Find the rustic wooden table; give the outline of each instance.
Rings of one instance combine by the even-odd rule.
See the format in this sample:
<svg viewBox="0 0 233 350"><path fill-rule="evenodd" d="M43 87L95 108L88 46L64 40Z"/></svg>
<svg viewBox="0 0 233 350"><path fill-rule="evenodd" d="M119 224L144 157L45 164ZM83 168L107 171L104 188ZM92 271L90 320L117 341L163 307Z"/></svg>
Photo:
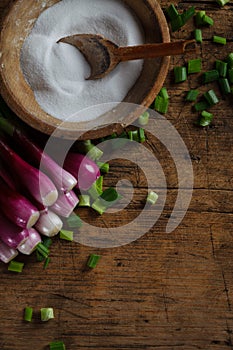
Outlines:
<svg viewBox="0 0 233 350"><path fill-rule="evenodd" d="M188 57L178 56L171 60L170 70L165 83L170 96L169 112L165 116L176 128L187 146L191 156L194 173L194 190L190 206L182 223L171 233L166 233L165 227L175 202L178 188L176 171L172 160L165 151L166 157L160 155L159 161L166 175L168 194L164 210L160 218L151 230L133 243L112 249L91 248L80 244L56 240L52 247L51 262L46 271L33 255L28 258L22 274L9 273L4 264L0 264L1 276L0 299L0 349L5 350L48 349L49 342L56 340L63 340L68 350L156 349L165 350L181 349L186 350L200 349L221 350L233 348L233 239L232 235L233 171L233 122L232 97L221 99L219 104L212 108L214 115L212 126L202 129L195 126L197 114L184 99L187 90L198 87L202 93L212 87L221 96L216 83L204 86L200 84L200 74L189 76L188 80L181 84L174 84L172 72L173 65L184 65ZM194 5L197 10L206 10L208 15L214 19L214 26L203 28L203 42L197 55L190 58L202 57L204 70L212 69L216 59L224 59L229 52L233 52L233 5L231 1L222 9L214 1L205 1L184 1L176 2L180 11ZM107 227L122 222L130 221L142 210L145 197L145 184L136 165L123 163L115 160L112 164L111 171L106 177L106 185L110 185L122 177L127 177L134 184L136 195L127 209L121 213L121 217L108 214L98 219L89 218L90 222ZM97 268L88 272L83 268L90 253L98 253L103 255ZM39 309L46 306L54 307L55 319L47 323L40 322ZM172 35L172 39L189 39L194 26L192 20L179 31ZM26 306L32 306L36 314L31 323L27 324L23 321L23 311ZM212 43L213 34L228 37L227 46L222 46ZM0 0L0 11L8 7L10 0ZM151 150L157 148L150 136L147 145ZM162 0L161 5L164 9L170 2Z"/></svg>

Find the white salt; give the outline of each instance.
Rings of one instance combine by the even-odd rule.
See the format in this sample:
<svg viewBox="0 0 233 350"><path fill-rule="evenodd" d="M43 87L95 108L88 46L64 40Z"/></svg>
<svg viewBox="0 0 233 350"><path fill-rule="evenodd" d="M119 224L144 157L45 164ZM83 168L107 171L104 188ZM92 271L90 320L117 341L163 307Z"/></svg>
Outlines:
<svg viewBox="0 0 233 350"><path fill-rule="evenodd" d="M90 68L80 51L71 45L57 42L60 38L70 35L83 33L100 34L121 46L137 45L143 43L143 35L140 25L131 10L121 0L63 0L44 11L37 20L30 34L26 39L21 50L21 66L25 79L31 87L38 103L44 111L61 120L78 121L94 119L100 115L104 110L86 115L78 112L94 105L122 101L139 76L142 66L141 60L120 63L115 70L103 79L93 80L84 80L90 75Z"/></svg>

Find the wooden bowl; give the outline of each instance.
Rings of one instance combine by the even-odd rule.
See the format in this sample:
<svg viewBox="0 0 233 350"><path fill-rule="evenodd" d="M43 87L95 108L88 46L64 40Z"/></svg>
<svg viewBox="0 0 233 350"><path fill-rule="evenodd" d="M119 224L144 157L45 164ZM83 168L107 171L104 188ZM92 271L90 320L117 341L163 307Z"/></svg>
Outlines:
<svg viewBox="0 0 233 350"><path fill-rule="evenodd" d="M0 92L6 102L16 115L29 125L38 130L49 135L56 131L56 136L69 139L86 138L92 139L108 135L114 132L120 132L122 128L130 124L138 117L142 110L138 108L130 112L123 108L121 103L114 111L115 116L117 109L122 120L115 121L111 124L105 123L104 120L112 120L111 111L105 114L104 118L100 118L100 122L65 122L53 117L42 110L36 101L32 90L25 80L20 67L20 50L25 39L29 34L37 18L44 10L60 1L58 0L15 0L3 21L0 46ZM123 102L131 103L142 106L144 108L149 107L162 87L168 71L170 59L168 56L163 58L149 59L144 61L142 72L134 86L129 91ZM149 43L158 42L170 42L169 31L165 17L157 1L155 0L124 0L125 3L132 8L141 23L145 33L145 42Z"/></svg>

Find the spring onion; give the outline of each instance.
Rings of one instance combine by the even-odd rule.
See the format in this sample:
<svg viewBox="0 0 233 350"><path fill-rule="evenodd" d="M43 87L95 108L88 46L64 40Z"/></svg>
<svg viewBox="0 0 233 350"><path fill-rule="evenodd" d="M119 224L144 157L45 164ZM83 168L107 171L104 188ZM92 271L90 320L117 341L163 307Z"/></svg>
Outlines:
<svg viewBox="0 0 233 350"><path fill-rule="evenodd" d="M154 106L154 108L157 112L165 114L166 112L167 114L168 109L169 101L168 99L164 99L164 98L158 95L157 95L155 99Z"/></svg>
<svg viewBox="0 0 233 350"><path fill-rule="evenodd" d="M104 174L108 173L109 171L109 167L110 169L109 163L106 163L98 161L96 163L99 168L101 173Z"/></svg>
<svg viewBox="0 0 233 350"><path fill-rule="evenodd" d="M175 83L178 83L183 82L187 80L187 71L185 66L176 66L178 67L174 67L174 71Z"/></svg>
<svg viewBox="0 0 233 350"><path fill-rule="evenodd" d="M194 37L197 43L202 43L202 30L197 28L197 29L194 30Z"/></svg>
<svg viewBox="0 0 233 350"><path fill-rule="evenodd" d="M233 68L229 68L231 69L228 69L227 76L228 76L228 80L230 84L233 84Z"/></svg>
<svg viewBox="0 0 233 350"><path fill-rule="evenodd" d="M11 260L8 266L8 271L10 271L20 273L22 272L24 265L24 263L13 260Z"/></svg>
<svg viewBox="0 0 233 350"><path fill-rule="evenodd" d="M29 235L25 242L19 245L18 247L18 251L21 253L26 255L30 255L36 248L39 243L41 243L41 237L39 233L33 228L29 228L28 231Z"/></svg>
<svg viewBox="0 0 233 350"><path fill-rule="evenodd" d="M91 254L89 257L87 264L88 267L91 268L95 268L97 265L101 257L100 255L95 254Z"/></svg>
<svg viewBox="0 0 233 350"><path fill-rule="evenodd" d="M67 156L64 163L64 168L76 178L78 182L76 186L78 188L81 190L88 190L100 175L100 171L96 163L92 160L86 156L81 154L76 153L72 153L70 152Z"/></svg>
<svg viewBox="0 0 233 350"><path fill-rule="evenodd" d="M208 16L205 14L202 18L202 25L206 25L213 26L214 22L212 18L209 16Z"/></svg>
<svg viewBox="0 0 233 350"><path fill-rule="evenodd" d="M201 71L202 67L202 63L201 59L193 59L188 61L188 74L197 73L199 73Z"/></svg>
<svg viewBox="0 0 233 350"><path fill-rule="evenodd" d="M101 150L90 141L92 140L87 140L79 142L79 148L81 151L81 153L83 153L88 156L91 160L95 161L99 160L102 156L103 155L103 151Z"/></svg>
<svg viewBox="0 0 233 350"><path fill-rule="evenodd" d="M138 130L139 138L139 142L142 143L146 141L146 139L145 132L143 128L139 128Z"/></svg>
<svg viewBox="0 0 233 350"><path fill-rule="evenodd" d="M73 213L66 219L66 223L69 228L80 228L82 225L82 221L81 219L77 214Z"/></svg>
<svg viewBox="0 0 233 350"><path fill-rule="evenodd" d="M64 217L69 217L70 215L78 204L79 200L75 193L71 190L70 192L64 193L59 194L59 196L56 202L51 206L50 207L51 210L58 215Z"/></svg>
<svg viewBox="0 0 233 350"><path fill-rule="evenodd" d="M45 322L50 320L51 319L55 318L54 317L54 312L53 308L49 307L45 308L41 308L41 321Z"/></svg>
<svg viewBox="0 0 233 350"><path fill-rule="evenodd" d="M58 195L58 191L49 177L39 170L35 168L25 161L14 151L10 148L5 139L4 140L2 136L0 139L0 156L6 163L10 168L16 182L20 182L21 186L27 190L35 199L37 201L46 206L52 205L57 199Z"/></svg>
<svg viewBox="0 0 233 350"><path fill-rule="evenodd" d="M148 193L147 200L146 198L147 203L151 204L152 205L153 205L157 202L158 198L158 194L153 191L151 191Z"/></svg>
<svg viewBox="0 0 233 350"><path fill-rule="evenodd" d="M18 255L18 251L15 249L11 248L2 241L0 239L0 261L5 262L3 263L8 263L12 260Z"/></svg>
<svg viewBox="0 0 233 350"><path fill-rule="evenodd" d="M204 127L210 125L210 122L211 124L213 118L213 114L206 111L202 111L201 116L198 121L198 125Z"/></svg>
<svg viewBox="0 0 233 350"><path fill-rule="evenodd" d="M85 194L81 195L78 196L79 200L78 206L81 207L90 207L90 196L88 195L83 195Z"/></svg>
<svg viewBox="0 0 233 350"><path fill-rule="evenodd" d="M179 14L178 16L171 20L170 25L171 23L171 28L172 32L174 32L178 30L184 25L184 21L183 20L182 15Z"/></svg>
<svg viewBox="0 0 233 350"><path fill-rule="evenodd" d="M8 219L14 223L22 228L30 228L35 224L39 217L39 213L36 207L32 205L32 203L28 201L28 199L17 192L16 192L7 186L4 181L0 179L0 184L1 188L0 195L0 206L2 211Z"/></svg>
<svg viewBox="0 0 233 350"><path fill-rule="evenodd" d="M23 244L25 242L29 235L28 229L23 229L10 221L0 212L0 238L5 244L14 249L17 249L19 245Z"/></svg>
<svg viewBox="0 0 233 350"><path fill-rule="evenodd" d="M48 257L44 260L44 265L43 267L45 270L48 266L50 262L50 257Z"/></svg>
<svg viewBox="0 0 233 350"><path fill-rule="evenodd" d="M23 132L18 128L11 123L9 119L4 118L0 116L0 129L7 133L7 134L13 138L15 143L19 146L25 157L27 157L27 161L34 166L39 168L50 177L54 184L58 188L62 191L69 191L77 184L77 180L69 173L61 167L33 141L26 135L26 132Z"/></svg>
<svg viewBox="0 0 233 350"><path fill-rule="evenodd" d="M172 20L176 18L179 14L177 9L174 4L171 4L170 6L165 9L165 12L170 20Z"/></svg>
<svg viewBox="0 0 233 350"><path fill-rule="evenodd" d="M49 255L50 251L49 250L43 243L39 243L37 246L37 252L40 257L41 257L41 261L42 260L46 259Z"/></svg>
<svg viewBox="0 0 233 350"><path fill-rule="evenodd" d="M35 228L39 233L48 237L52 237L59 233L60 230L62 229L63 223L59 216L52 211L51 210L47 210L46 212L41 213L40 217L36 223L35 226Z"/></svg>
<svg viewBox="0 0 233 350"><path fill-rule="evenodd" d="M233 53L229 53L226 59L228 66L228 68L231 68L229 69L233 68Z"/></svg>
<svg viewBox="0 0 233 350"><path fill-rule="evenodd" d="M202 78L204 84L207 83L215 81L219 79L219 74L218 70L214 69L214 70L207 71L203 73Z"/></svg>
<svg viewBox="0 0 233 350"><path fill-rule="evenodd" d="M158 95L162 97L163 99L168 100L169 98L168 92L166 87L162 87L158 94Z"/></svg>
<svg viewBox="0 0 233 350"><path fill-rule="evenodd" d="M103 193L103 176L99 176L95 182L94 182L90 188L89 187L88 193L91 197L91 198L95 200L97 198Z"/></svg>
<svg viewBox="0 0 233 350"><path fill-rule="evenodd" d="M212 89L208 91L203 95L206 100L210 106L212 106L218 103L219 101L219 100L214 91L214 89L213 91Z"/></svg>
<svg viewBox="0 0 233 350"><path fill-rule="evenodd" d="M231 90L229 82L227 78L220 78L218 82L219 82L220 89L223 95L227 95L227 94L231 93Z"/></svg>
<svg viewBox="0 0 233 350"><path fill-rule="evenodd" d="M139 139L138 130L132 130L128 131L128 136L129 140L137 142L139 142Z"/></svg>
<svg viewBox="0 0 233 350"><path fill-rule="evenodd" d="M33 309L32 307L26 307L24 310L24 321L29 322L31 322L32 321Z"/></svg>
<svg viewBox="0 0 233 350"><path fill-rule="evenodd" d="M145 111L147 112L144 112L143 114L139 116L138 121L139 125L144 126L148 124L150 115L149 112Z"/></svg>
<svg viewBox="0 0 233 350"><path fill-rule="evenodd" d="M206 14L204 10L202 11L200 11L196 12L195 17L195 22L197 27L199 27L203 25L203 18Z"/></svg>
<svg viewBox="0 0 233 350"><path fill-rule="evenodd" d="M118 194L118 193L114 188L110 187L103 192L99 198L98 198L93 202L91 207L101 215L111 206L115 203L120 199L121 199L121 195Z"/></svg>
<svg viewBox="0 0 233 350"><path fill-rule="evenodd" d="M216 43L223 45L226 45L226 41L227 42L225 37L218 36L214 35L213 38L213 42Z"/></svg>
<svg viewBox="0 0 233 350"><path fill-rule="evenodd" d="M52 342L49 344L50 350L66 350L65 344L61 341L55 341L53 342Z"/></svg>
<svg viewBox="0 0 233 350"><path fill-rule="evenodd" d="M216 70L219 72L219 76L225 78L227 74L227 70L228 66L227 62L222 61L220 60L216 60L215 63Z"/></svg>
<svg viewBox="0 0 233 350"><path fill-rule="evenodd" d="M191 102L195 101L196 100L199 93L199 91L194 89L190 89L192 90L189 90L185 98L186 101Z"/></svg>
<svg viewBox="0 0 233 350"><path fill-rule="evenodd" d="M202 111L209 108L210 107L209 103L205 100L202 100L198 102L194 105L195 110L198 111Z"/></svg>
<svg viewBox="0 0 233 350"><path fill-rule="evenodd" d="M188 22L188 20L192 18L195 14L195 10L194 6L193 6L189 8L181 14L182 19L183 21L183 25Z"/></svg>
<svg viewBox="0 0 233 350"><path fill-rule="evenodd" d="M222 7L226 5L230 0L216 0L217 3Z"/></svg>
<svg viewBox="0 0 233 350"><path fill-rule="evenodd" d="M64 229L60 231L59 235L60 239L66 240L69 241L73 241L73 236L74 232L69 230L64 230Z"/></svg>

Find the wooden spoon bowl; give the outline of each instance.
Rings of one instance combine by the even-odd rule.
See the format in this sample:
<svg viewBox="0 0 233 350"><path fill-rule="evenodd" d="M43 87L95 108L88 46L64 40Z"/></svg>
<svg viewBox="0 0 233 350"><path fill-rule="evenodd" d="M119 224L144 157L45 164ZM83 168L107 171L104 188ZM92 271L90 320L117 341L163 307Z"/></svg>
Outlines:
<svg viewBox="0 0 233 350"><path fill-rule="evenodd" d="M20 51L25 39L29 34L37 18L44 10L60 1L58 0L15 0L9 10L3 22L0 46L0 92L3 97L9 106L16 114L20 118L30 126L40 131L49 135L56 131L56 136L69 139L88 138L92 139L105 136L115 132L120 132L126 126L131 124L141 113L143 109L149 107L162 87L168 71L170 59L168 56L145 60L141 74L135 84L128 93L123 102L136 104L133 112L123 108L121 103L114 109L114 115L118 109L122 117L120 121L115 121L111 124L96 123L88 122L64 122L46 113L38 104L30 87L25 80L20 67ZM145 43L157 43L170 41L169 31L165 17L157 1L155 0L123 0L132 10L138 18L144 31L145 37ZM106 119L111 120L112 111L106 113ZM142 108L137 108L136 105L140 105Z"/></svg>

